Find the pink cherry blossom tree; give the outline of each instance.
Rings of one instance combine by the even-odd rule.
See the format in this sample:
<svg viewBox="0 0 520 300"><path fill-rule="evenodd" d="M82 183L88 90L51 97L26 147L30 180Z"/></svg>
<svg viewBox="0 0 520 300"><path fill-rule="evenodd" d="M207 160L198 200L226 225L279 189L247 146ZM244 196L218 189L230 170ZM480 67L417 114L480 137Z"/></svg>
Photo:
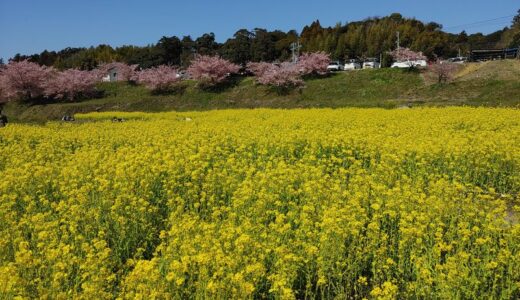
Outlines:
<svg viewBox="0 0 520 300"><path fill-rule="evenodd" d="M427 60L426 56L421 52L416 52L407 48L398 48L388 53L395 61L400 62L406 63L408 64L411 69L415 66L414 62L420 60Z"/></svg>
<svg viewBox="0 0 520 300"><path fill-rule="evenodd" d="M285 93L294 88L299 87L304 85L301 75L299 64L285 62L278 65L277 64L261 63L253 63L249 65L249 70L255 74L256 80L259 84L271 86L279 93Z"/></svg>
<svg viewBox="0 0 520 300"><path fill-rule="evenodd" d="M74 101L81 97L91 97L96 91L96 84L100 81L98 72L94 71L87 71L75 69L69 69L56 73L53 77L49 79L45 85L44 92L45 96L56 99L65 99L70 101Z"/></svg>
<svg viewBox="0 0 520 300"><path fill-rule="evenodd" d="M199 81L199 86L204 87L210 87L215 86L227 80L230 75L236 73L240 70L239 66L225 59L221 58L217 56L198 55L192 62L187 71L193 79Z"/></svg>
<svg viewBox="0 0 520 300"><path fill-rule="evenodd" d="M149 89L156 93L164 93L174 91L175 85L181 81L181 78L178 74L176 68L171 66L162 65L160 66L140 71L136 73L137 82L144 85Z"/></svg>
<svg viewBox="0 0 520 300"><path fill-rule="evenodd" d="M433 64L428 67L427 76L433 79L439 84L446 83L452 81L460 66L456 64L448 62L437 61L437 62Z"/></svg>
<svg viewBox="0 0 520 300"><path fill-rule="evenodd" d="M113 62L105 64L98 67L99 76L103 77L107 76L111 72L116 72L116 81L131 81L134 77L138 65L129 65L125 63L119 62Z"/></svg>
<svg viewBox="0 0 520 300"><path fill-rule="evenodd" d="M11 100L21 99L22 100L30 100L41 96L44 94L45 86L50 78L52 78L56 72L53 68L42 66L25 60L17 62L11 61L0 70L0 88L2 91L4 99Z"/></svg>
<svg viewBox="0 0 520 300"><path fill-rule="evenodd" d="M261 76L267 71L273 67L273 65L272 63L262 62L249 62L246 67L247 67L247 70L254 74L254 75L258 77Z"/></svg>
<svg viewBox="0 0 520 300"><path fill-rule="evenodd" d="M298 66L300 71L302 75L322 75L327 74L327 68L330 63L330 55L324 52L320 51L320 52L309 53L305 53L300 56L298 60Z"/></svg>

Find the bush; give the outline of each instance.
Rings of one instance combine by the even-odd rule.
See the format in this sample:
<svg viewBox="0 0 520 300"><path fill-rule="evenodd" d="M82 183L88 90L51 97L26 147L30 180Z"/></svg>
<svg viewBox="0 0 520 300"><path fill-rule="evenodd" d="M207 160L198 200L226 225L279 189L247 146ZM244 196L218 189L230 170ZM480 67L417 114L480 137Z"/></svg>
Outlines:
<svg viewBox="0 0 520 300"><path fill-rule="evenodd" d="M221 58L217 56L212 56L198 55L192 62L190 66L187 71L190 76L194 79L198 81L200 87L213 87L219 84L224 82L228 79L230 75L236 73L240 70L239 66L225 59Z"/></svg>

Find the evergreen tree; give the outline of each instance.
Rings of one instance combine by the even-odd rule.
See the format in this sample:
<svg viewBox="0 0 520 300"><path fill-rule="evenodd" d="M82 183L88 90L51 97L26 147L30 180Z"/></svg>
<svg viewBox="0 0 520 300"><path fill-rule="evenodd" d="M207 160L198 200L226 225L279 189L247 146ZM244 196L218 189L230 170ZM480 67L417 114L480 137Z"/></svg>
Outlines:
<svg viewBox="0 0 520 300"><path fill-rule="evenodd" d="M517 12L517 14L513 19L513 26L520 25L520 8Z"/></svg>
<svg viewBox="0 0 520 300"><path fill-rule="evenodd" d="M251 57L252 61L260 62L259 61L271 62L277 59L276 54L275 44L270 33L266 29L256 28L254 30L254 38L252 42L252 50Z"/></svg>
<svg viewBox="0 0 520 300"><path fill-rule="evenodd" d="M181 64L182 67L188 67L191 61L194 57L194 55L196 51L196 45L192 38L188 35L183 37L181 43L182 43Z"/></svg>
<svg viewBox="0 0 520 300"><path fill-rule="evenodd" d="M169 37L163 36L159 41L156 47L158 48L161 54L162 60L162 64L171 65L179 65L181 60L182 44L179 38L175 36Z"/></svg>
<svg viewBox="0 0 520 300"><path fill-rule="evenodd" d="M228 40L222 47L221 51L221 55L225 58L237 64L244 65L251 60L252 56L251 52L252 46L252 41L254 37L254 34L246 29L241 29L234 34L233 38Z"/></svg>
<svg viewBox="0 0 520 300"><path fill-rule="evenodd" d="M196 39L195 44L197 54L202 55L214 55L216 54L219 47L218 43L215 41L215 37L214 33L210 33L208 34L204 34L200 37Z"/></svg>

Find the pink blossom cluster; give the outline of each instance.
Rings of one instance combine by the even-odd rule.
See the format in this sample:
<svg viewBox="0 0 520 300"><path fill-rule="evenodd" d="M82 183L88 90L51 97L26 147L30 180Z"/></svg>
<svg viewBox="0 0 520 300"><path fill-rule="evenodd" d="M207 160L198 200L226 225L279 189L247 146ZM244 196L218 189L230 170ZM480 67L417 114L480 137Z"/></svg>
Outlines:
<svg viewBox="0 0 520 300"><path fill-rule="evenodd" d="M181 80L181 78L178 74L176 68L171 66L162 65L154 68L147 69L137 72L135 77L137 82L146 86L147 88L157 92L164 92L169 90L173 85Z"/></svg>
<svg viewBox="0 0 520 300"><path fill-rule="evenodd" d="M81 95L88 95L94 92L96 83L99 81L99 73L97 70L91 71L85 71L74 69L59 71L51 67L42 66L25 60L18 62L11 62L0 70L0 89L2 92L2 101L18 99L28 100L44 96L49 98L74 100Z"/></svg>
<svg viewBox="0 0 520 300"><path fill-rule="evenodd" d="M272 63L262 62L251 62L247 64L247 70L254 74L254 75L258 77L263 75L264 73L273 68L273 64Z"/></svg>
<svg viewBox="0 0 520 300"><path fill-rule="evenodd" d="M26 100L42 96L45 92L45 88L48 80L52 77L55 72L53 68L42 66L25 60L18 62L11 62L0 70L0 90L2 90L2 97L7 100L20 99L24 99Z"/></svg>
<svg viewBox="0 0 520 300"><path fill-rule="evenodd" d="M249 70L254 73L256 77L256 81L261 84L275 87L284 88L294 87L303 85L303 81L301 78L301 74L300 69L298 64L285 62L281 64L257 63L250 63L248 66Z"/></svg>
<svg viewBox="0 0 520 300"><path fill-rule="evenodd" d="M216 85L226 80L230 75L238 72L240 68L239 66L225 59L215 56L198 55L192 62L187 71L190 76L194 79L199 81L200 84L211 86Z"/></svg>
<svg viewBox="0 0 520 300"><path fill-rule="evenodd" d="M44 96L56 99L66 99L71 101L75 100L80 96L87 96L95 92L97 82L99 82L99 74L97 70L89 71L74 69L70 69L59 72L54 72L52 76L49 77L44 86Z"/></svg>
<svg viewBox="0 0 520 300"><path fill-rule="evenodd" d="M324 52L320 51L320 52L309 53L305 53L300 56L298 60L298 64L301 75L310 75L312 74L323 75L327 73L327 68L330 63L331 59L330 60L330 55Z"/></svg>
<svg viewBox="0 0 520 300"><path fill-rule="evenodd" d="M313 53L306 53L300 56L297 63L290 63L286 62L281 64L275 64L263 62L252 62L247 65L248 70L254 74L258 83L275 87L294 87L303 85L302 76L314 74L317 75L323 75L327 73L327 67L330 62L330 56L324 52L317 52Z"/></svg>
<svg viewBox="0 0 520 300"><path fill-rule="evenodd" d="M421 52L416 52L407 48L397 48L397 49L390 52L389 53L393 58L395 61L402 62L408 62L421 60L425 60L427 59L425 55Z"/></svg>
<svg viewBox="0 0 520 300"><path fill-rule="evenodd" d="M429 76L431 77L439 83L445 83L451 81L455 75L459 68L459 65L453 64L455 63L437 61L436 63L429 66L428 71Z"/></svg>

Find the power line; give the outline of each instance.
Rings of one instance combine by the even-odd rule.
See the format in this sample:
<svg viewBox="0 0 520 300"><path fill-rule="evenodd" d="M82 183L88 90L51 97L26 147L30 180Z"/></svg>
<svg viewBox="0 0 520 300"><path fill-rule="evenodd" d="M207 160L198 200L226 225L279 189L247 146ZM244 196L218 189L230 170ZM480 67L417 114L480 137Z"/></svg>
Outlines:
<svg viewBox="0 0 520 300"><path fill-rule="evenodd" d="M477 28L489 26L506 26L510 24L510 22L500 22L496 23L482 24L481 24L470 26L465 28ZM499 28L498 30L500 30Z"/></svg>
<svg viewBox="0 0 520 300"><path fill-rule="evenodd" d="M492 19L478 21L476 22L464 24L453 26L446 27L442 29L446 30L463 27L470 27L474 25L484 24L490 22L501 20L508 18L512 18L516 15L507 15L509 16L505 16Z"/></svg>

